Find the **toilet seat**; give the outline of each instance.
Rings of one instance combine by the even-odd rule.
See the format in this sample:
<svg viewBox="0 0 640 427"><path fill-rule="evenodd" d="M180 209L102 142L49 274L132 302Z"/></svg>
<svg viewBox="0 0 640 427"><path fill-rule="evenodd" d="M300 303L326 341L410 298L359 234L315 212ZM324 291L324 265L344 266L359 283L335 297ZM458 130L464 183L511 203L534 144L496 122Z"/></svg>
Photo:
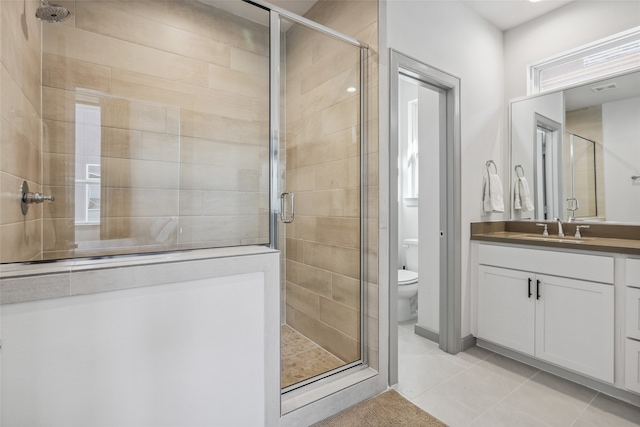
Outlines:
<svg viewBox="0 0 640 427"><path fill-rule="evenodd" d="M410 270L409 270L402 269L398 270L398 284L399 286L403 286L412 284L417 283L418 279L418 273Z"/></svg>

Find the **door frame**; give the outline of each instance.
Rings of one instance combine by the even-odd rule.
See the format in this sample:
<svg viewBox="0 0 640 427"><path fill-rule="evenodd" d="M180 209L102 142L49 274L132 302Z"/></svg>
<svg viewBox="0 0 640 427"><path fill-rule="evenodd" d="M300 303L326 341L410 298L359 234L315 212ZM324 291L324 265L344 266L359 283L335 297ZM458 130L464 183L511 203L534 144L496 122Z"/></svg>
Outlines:
<svg viewBox="0 0 640 427"><path fill-rule="evenodd" d="M390 48L390 63L389 76L390 80L389 155L389 225L388 229L389 249L388 256L389 308L389 384L395 384L398 380L398 347L397 302L398 236L398 180L399 80L402 75L438 88L443 94L441 125L446 129L440 140L440 157L441 161L439 198L440 202L441 243L440 250L445 259L440 261L440 317L439 348L454 355L462 349L461 324L461 190L460 79Z"/></svg>

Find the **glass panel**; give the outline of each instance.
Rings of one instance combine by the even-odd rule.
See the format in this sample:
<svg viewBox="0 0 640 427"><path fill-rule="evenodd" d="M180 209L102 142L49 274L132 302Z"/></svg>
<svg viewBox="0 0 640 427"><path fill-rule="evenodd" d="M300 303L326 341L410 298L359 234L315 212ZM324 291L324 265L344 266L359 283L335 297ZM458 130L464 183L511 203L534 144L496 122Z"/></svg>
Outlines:
<svg viewBox="0 0 640 427"><path fill-rule="evenodd" d="M598 207L597 187L596 178L597 174L596 167L596 143L581 136L567 132L564 141L564 154L569 162L569 173L566 180L568 188L566 194L568 194L567 207L569 216L576 218L597 218L599 214Z"/></svg>
<svg viewBox="0 0 640 427"><path fill-rule="evenodd" d="M212 5L190 0L159 2L74 2L70 19L60 24L38 22L33 9L25 15L23 2L2 2L3 31L13 35L2 38L17 55L2 55L2 136L3 158L9 154L29 161L2 163L2 249L0 262L10 262L269 243L269 12L244 2L216 2ZM23 179L28 181L32 191L55 196L55 201L31 206L25 218L20 211L18 190Z"/></svg>
<svg viewBox="0 0 640 427"><path fill-rule="evenodd" d="M282 20L282 68L284 72L282 83L282 139L280 163L280 175L284 183L283 191L294 192L295 214L293 222L280 225L282 247L285 254L283 282L287 284L283 310L283 333L282 386L287 387L361 359L361 280L360 134L360 49L308 28Z"/></svg>

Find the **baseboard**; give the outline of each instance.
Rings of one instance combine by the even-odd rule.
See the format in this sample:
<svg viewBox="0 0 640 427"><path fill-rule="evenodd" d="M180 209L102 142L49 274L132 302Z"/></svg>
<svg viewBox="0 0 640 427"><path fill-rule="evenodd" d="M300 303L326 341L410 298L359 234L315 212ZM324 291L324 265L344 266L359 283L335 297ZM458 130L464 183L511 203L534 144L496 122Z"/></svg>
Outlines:
<svg viewBox="0 0 640 427"><path fill-rule="evenodd" d="M472 335L467 335L466 337L462 338L461 345L461 351L465 351L475 346L476 346L476 338Z"/></svg>
<svg viewBox="0 0 640 427"><path fill-rule="evenodd" d="M439 344L439 334L416 324L415 326L414 324L414 333L424 338Z"/></svg>

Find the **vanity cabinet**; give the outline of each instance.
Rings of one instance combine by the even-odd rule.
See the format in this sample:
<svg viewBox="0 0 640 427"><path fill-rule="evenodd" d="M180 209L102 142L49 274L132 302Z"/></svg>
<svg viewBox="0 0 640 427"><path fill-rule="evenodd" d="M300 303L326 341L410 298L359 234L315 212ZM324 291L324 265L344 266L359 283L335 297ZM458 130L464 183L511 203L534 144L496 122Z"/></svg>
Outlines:
<svg viewBox="0 0 640 427"><path fill-rule="evenodd" d="M640 394L640 259L628 259L626 265L625 271L626 283L626 326L625 355L625 388Z"/></svg>
<svg viewBox="0 0 640 427"><path fill-rule="evenodd" d="M610 383L614 382L614 307L613 258L571 253L553 252L521 248L480 245L477 289L478 313L477 333L479 338L545 361ZM589 272L594 266L602 270L594 276L604 281L595 283Z"/></svg>

